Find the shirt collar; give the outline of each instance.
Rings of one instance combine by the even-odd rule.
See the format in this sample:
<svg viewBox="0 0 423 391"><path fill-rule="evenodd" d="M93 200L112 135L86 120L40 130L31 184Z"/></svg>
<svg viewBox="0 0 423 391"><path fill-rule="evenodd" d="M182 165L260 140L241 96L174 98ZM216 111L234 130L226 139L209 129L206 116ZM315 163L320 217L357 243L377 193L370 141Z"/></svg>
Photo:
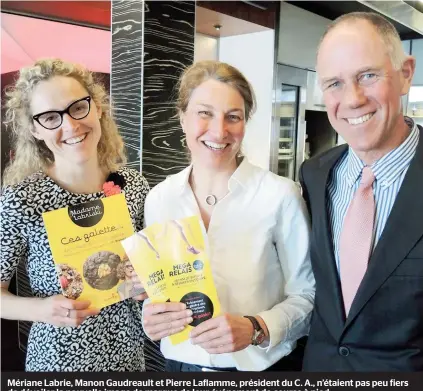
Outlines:
<svg viewBox="0 0 423 391"><path fill-rule="evenodd" d="M189 166L184 169L184 170L177 174L176 174L174 178L180 190L180 194L182 194L189 186L190 188L189 181L190 174L192 170L192 164L189 165Z"/></svg>
<svg viewBox="0 0 423 391"><path fill-rule="evenodd" d="M239 185L242 187L247 187L247 182L250 177L252 167L253 167L245 156L242 161L230 178L228 184L229 191L233 191L236 186ZM175 176L175 178L180 189L180 194L190 188L189 179L192 169L192 163L188 167Z"/></svg>
<svg viewBox="0 0 423 391"><path fill-rule="evenodd" d="M410 133L406 140L399 146L375 162L371 167L373 173L380 186L383 188L389 187L408 166L413 158L419 139L419 134L417 126L411 118L405 116L405 120L410 129ZM347 160L347 173L346 178L348 186L351 188L358 179L365 165L359 158L351 148L349 148Z"/></svg>
<svg viewBox="0 0 423 391"><path fill-rule="evenodd" d="M419 139L419 134L417 126L411 118L406 117L405 119L410 129L410 133L406 140L401 145L384 156L372 165L372 170L376 178L382 187L383 188L388 188L409 165L415 153Z"/></svg>
<svg viewBox="0 0 423 391"><path fill-rule="evenodd" d="M229 190L234 190L235 186L239 185L244 188L247 187L247 183L248 181L251 177L251 171L253 166L251 165L246 157L245 158L244 156L242 161L239 165L235 172L234 172L229 180L228 187L229 185Z"/></svg>
<svg viewBox="0 0 423 391"><path fill-rule="evenodd" d="M347 161L347 168L346 177L347 185L351 188L358 179L359 178L363 168L364 168L364 164L358 157L352 149L351 146L348 150Z"/></svg>

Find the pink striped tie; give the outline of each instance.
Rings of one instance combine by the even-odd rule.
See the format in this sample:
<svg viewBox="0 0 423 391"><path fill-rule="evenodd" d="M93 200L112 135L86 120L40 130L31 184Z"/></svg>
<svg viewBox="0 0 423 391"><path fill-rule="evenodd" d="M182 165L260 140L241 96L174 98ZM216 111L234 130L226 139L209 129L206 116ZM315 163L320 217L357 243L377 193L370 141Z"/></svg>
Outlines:
<svg viewBox="0 0 423 391"><path fill-rule="evenodd" d="M340 238L339 252L340 274L342 291L346 315L348 315L350 308L357 291L366 271L371 252L375 212L375 204L373 190L372 186L375 179L374 175L369 167L364 167L360 184L350 204L346 215L344 221Z"/></svg>

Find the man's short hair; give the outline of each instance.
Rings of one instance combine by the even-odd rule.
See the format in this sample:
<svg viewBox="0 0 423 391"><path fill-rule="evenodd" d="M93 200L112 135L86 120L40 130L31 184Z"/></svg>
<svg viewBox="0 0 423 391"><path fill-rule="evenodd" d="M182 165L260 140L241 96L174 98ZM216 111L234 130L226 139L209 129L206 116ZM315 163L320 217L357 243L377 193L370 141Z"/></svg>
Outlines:
<svg viewBox="0 0 423 391"><path fill-rule="evenodd" d="M369 22L376 30L385 44L392 63L394 68L398 70L401 69L403 63L406 57L399 34L393 24L384 17L376 13L370 12L351 12L343 15L334 20L327 28L320 41L318 52L322 42L329 32L339 25L344 23L362 20Z"/></svg>

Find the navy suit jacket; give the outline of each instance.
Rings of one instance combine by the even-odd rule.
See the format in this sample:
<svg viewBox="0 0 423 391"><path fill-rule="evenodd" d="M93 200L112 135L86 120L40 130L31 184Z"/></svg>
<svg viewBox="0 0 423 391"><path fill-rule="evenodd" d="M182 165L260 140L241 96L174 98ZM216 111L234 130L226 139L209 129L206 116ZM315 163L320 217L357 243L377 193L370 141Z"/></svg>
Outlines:
<svg viewBox="0 0 423 391"><path fill-rule="evenodd" d="M316 280L316 295L310 333L304 356L303 371L423 371L423 128L419 127L420 137L416 153L407 172L385 227L369 261L369 265L346 319L345 315L339 277L335 262L332 238L327 208L327 185L332 169L348 148L344 145L334 148L320 156L305 162L300 173L303 192L312 220L311 253L312 265Z"/></svg>

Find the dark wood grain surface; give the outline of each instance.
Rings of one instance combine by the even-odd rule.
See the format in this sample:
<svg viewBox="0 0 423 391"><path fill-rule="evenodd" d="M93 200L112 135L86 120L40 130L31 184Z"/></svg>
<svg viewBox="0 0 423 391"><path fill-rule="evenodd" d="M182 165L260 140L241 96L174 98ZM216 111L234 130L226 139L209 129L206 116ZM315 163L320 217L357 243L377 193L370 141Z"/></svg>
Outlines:
<svg viewBox="0 0 423 391"><path fill-rule="evenodd" d="M144 41L144 70L143 93L143 127L142 171L152 188L168 176L178 172L188 165L184 136L175 110L176 86L180 73L188 66L192 64L194 56L195 14L195 2L159 1L146 2Z"/></svg>

